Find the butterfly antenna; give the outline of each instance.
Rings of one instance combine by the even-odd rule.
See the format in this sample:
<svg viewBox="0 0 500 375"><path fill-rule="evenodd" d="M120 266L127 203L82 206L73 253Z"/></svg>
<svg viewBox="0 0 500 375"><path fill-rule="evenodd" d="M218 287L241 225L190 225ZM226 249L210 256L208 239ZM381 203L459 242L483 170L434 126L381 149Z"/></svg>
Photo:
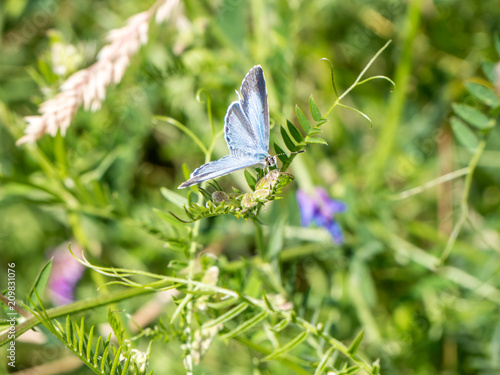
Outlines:
<svg viewBox="0 0 500 375"><path fill-rule="evenodd" d="M297 154L305 152L305 150L301 150L299 151L291 152L290 155L295 154ZM281 153L279 154L274 155L276 156L287 155L287 156L289 155L285 153Z"/></svg>

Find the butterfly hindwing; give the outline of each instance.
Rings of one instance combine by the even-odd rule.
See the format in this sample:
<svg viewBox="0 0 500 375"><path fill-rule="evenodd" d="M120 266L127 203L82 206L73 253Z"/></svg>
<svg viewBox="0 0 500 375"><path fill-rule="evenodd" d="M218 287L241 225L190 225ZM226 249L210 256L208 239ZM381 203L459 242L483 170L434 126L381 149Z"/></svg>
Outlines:
<svg viewBox="0 0 500 375"><path fill-rule="evenodd" d="M249 167L254 165L260 163L260 160L250 157L241 158L229 155L222 158L203 165L197 169L190 175L190 179L180 185L179 189L185 188L198 183L215 178L231 173L237 170Z"/></svg>

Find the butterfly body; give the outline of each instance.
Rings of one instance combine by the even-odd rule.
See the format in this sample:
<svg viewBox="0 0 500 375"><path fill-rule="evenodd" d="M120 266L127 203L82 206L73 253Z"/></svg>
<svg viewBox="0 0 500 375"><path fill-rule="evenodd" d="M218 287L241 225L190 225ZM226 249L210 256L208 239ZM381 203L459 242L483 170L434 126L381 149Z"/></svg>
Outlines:
<svg viewBox="0 0 500 375"><path fill-rule="evenodd" d="M198 168L190 175L190 179L180 185L180 189L211 179L226 175L237 170L260 164L269 167L276 164L276 158L269 155L269 115L266 86L263 71L259 64L250 70L243 80L240 90L239 100L231 103L225 116L224 135L229 151L229 155L203 165Z"/></svg>

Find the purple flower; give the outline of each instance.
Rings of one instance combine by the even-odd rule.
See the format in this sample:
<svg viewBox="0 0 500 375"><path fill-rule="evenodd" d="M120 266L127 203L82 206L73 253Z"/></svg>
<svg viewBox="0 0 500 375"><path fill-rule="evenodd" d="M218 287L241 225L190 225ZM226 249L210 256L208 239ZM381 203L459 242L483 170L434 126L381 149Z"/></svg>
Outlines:
<svg viewBox="0 0 500 375"><path fill-rule="evenodd" d="M74 301L74 290L84 271L84 266L75 259L68 250L67 243L65 243L53 251L51 255L53 257L52 268L49 280L49 286L50 298L55 305L64 305ZM78 246L73 245L73 252L78 255L81 251Z"/></svg>
<svg viewBox="0 0 500 375"><path fill-rule="evenodd" d="M335 243L340 244L343 242L343 238L340 226L335 220L334 215L346 211L346 206L344 203L331 199L325 189L317 187L313 195L309 195L302 190L298 190L297 195L297 199L301 215L301 222L302 226L307 226L313 222L320 226L326 228L331 235Z"/></svg>

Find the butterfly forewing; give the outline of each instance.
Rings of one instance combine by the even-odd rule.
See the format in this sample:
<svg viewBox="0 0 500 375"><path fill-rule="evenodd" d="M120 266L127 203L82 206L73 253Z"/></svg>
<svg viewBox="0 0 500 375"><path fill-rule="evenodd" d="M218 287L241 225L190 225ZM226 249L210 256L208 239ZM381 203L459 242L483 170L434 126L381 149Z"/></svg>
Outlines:
<svg viewBox="0 0 500 375"><path fill-rule="evenodd" d="M257 142L257 136L252 126L242 109L240 102L233 102L229 107L225 119L225 125L224 129L225 139L231 154L236 154L242 151L249 153L260 148Z"/></svg>
<svg viewBox="0 0 500 375"><path fill-rule="evenodd" d="M249 121L252 125L256 137L256 141L262 151L269 152L269 115L267 93L263 71L260 65L257 65L249 71L242 83L241 89L240 90L243 97L240 102L244 112Z"/></svg>

